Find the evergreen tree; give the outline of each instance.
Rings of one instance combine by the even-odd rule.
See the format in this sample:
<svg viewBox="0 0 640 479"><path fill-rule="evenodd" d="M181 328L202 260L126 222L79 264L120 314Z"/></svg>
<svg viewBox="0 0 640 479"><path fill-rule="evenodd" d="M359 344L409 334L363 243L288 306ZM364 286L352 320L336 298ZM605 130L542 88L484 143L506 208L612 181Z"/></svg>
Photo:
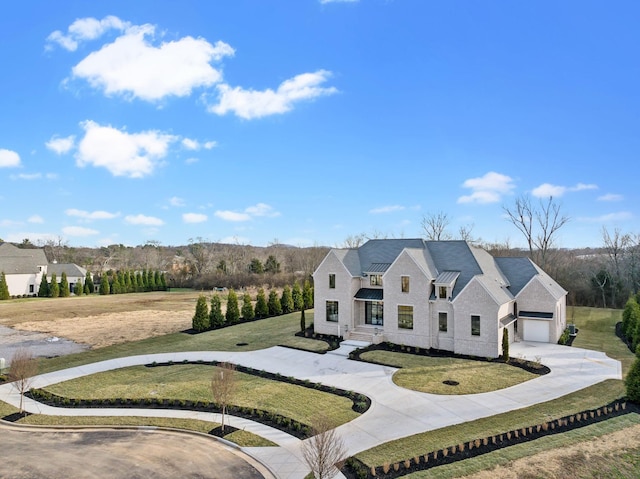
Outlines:
<svg viewBox="0 0 640 479"><path fill-rule="evenodd" d="M246 292L243 296L243 304L241 312L242 317L245 321L249 321L254 319L255 315L250 295Z"/></svg>
<svg viewBox="0 0 640 479"><path fill-rule="evenodd" d="M253 258L249 266L249 272L255 274L263 274L264 272L264 268L262 262L257 258Z"/></svg>
<svg viewBox="0 0 640 479"><path fill-rule="evenodd" d="M228 294L227 301L227 306L225 315L226 323L229 324L233 324L239 322L240 314L237 295L233 289L231 289Z"/></svg>
<svg viewBox="0 0 640 479"><path fill-rule="evenodd" d="M69 297L70 295L70 289L67 277L66 272L62 272L60 285L59 292L59 296L62 297Z"/></svg>
<svg viewBox="0 0 640 479"><path fill-rule="evenodd" d="M304 299L303 295L302 290L298 281L295 281L292 290L292 296L294 304L294 310L300 310L304 309Z"/></svg>
<svg viewBox="0 0 640 479"><path fill-rule="evenodd" d="M205 295L200 295L197 301L194 315L192 319L192 327L195 331L200 332L207 330L209 327L209 313Z"/></svg>
<svg viewBox="0 0 640 479"><path fill-rule="evenodd" d="M300 323L300 331L304 333L306 329L306 323L305 314L305 310L303 309L301 310Z"/></svg>
<svg viewBox="0 0 640 479"><path fill-rule="evenodd" d="M49 288L50 296L51 298L55 298L59 297L60 292L59 285L57 281L56 273L52 273L50 286Z"/></svg>
<svg viewBox="0 0 640 479"><path fill-rule="evenodd" d="M8 285L4 271L3 270L0 274L0 300L6 300L10 299L10 293L8 287Z"/></svg>
<svg viewBox="0 0 640 479"><path fill-rule="evenodd" d="M504 328L502 340L502 344L503 352L502 356L504 361L508 362L510 358L509 347L510 346L509 339L508 329Z"/></svg>
<svg viewBox="0 0 640 479"><path fill-rule="evenodd" d="M132 281L132 291L135 292L139 292L140 290L140 282L141 280L140 275L137 271L133 276Z"/></svg>
<svg viewBox="0 0 640 479"><path fill-rule="evenodd" d="M161 286L160 273L157 269L154 273L154 283L155 291L159 291L162 290Z"/></svg>
<svg viewBox="0 0 640 479"><path fill-rule="evenodd" d="M142 291L145 292L149 291L149 279L148 272L147 270L143 270L141 275L142 281Z"/></svg>
<svg viewBox="0 0 640 479"><path fill-rule="evenodd" d="M280 300L275 290L271 290L269 294L268 301L268 308L269 316L277 316L282 314L282 309L281 305Z"/></svg>
<svg viewBox="0 0 640 479"><path fill-rule="evenodd" d="M640 356L637 356L628 373L625 381L626 387L626 394L628 399L637 403L640 403Z"/></svg>
<svg viewBox="0 0 640 479"><path fill-rule="evenodd" d="M110 286L108 277L106 273L101 274L99 291L100 295L106 295L110 294Z"/></svg>
<svg viewBox="0 0 640 479"><path fill-rule="evenodd" d="M74 294L77 296L82 296L82 295L84 291L84 288L81 277L80 279L79 277L77 281L74 285Z"/></svg>
<svg viewBox="0 0 640 479"><path fill-rule="evenodd" d="M286 314L290 313L294 311L294 303L290 287L286 284L283 289L282 295L280 300L281 304L282 314Z"/></svg>
<svg viewBox="0 0 640 479"><path fill-rule="evenodd" d="M87 270L85 281L85 291L87 291L87 294L92 294L95 292L95 288L93 279L92 274L88 271Z"/></svg>
<svg viewBox="0 0 640 479"><path fill-rule="evenodd" d="M220 298L216 293L211 298L210 324L210 328L215 329L220 327L224 325L225 318L221 310L221 302Z"/></svg>
<svg viewBox="0 0 640 479"><path fill-rule="evenodd" d="M313 290L308 280L305 280L303 291L304 307L305 309L309 309L313 308L314 304Z"/></svg>
<svg viewBox="0 0 640 479"><path fill-rule="evenodd" d="M257 295L255 309L255 316L260 319L265 318L269 315L269 311L266 297L264 289L260 288Z"/></svg>
<svg viewBox="0 0 640 479"><path fill-rule="evenodd" d="M640 320L640 306L635 298L636 297L631 297L627 302L623 311L621 331L625 338L627 338L631 343L633 342L637 325Z"/></svg>
<svg viewBox="0 0 640 479"><path fill-rule="evenodd" d="M123 275L124 283L123 288L125 293L131 293L132 291L131 270L126 270Z"/></svg>
<svg viewBox="0 0 640 479"><path fill-rule="evenodd" d="M45 272L42 276L41 282L39 286L38 295L40 297L49 297L50 293L49 284L47 279L47 275Z"/></svg>
<svg viewBox="0 0 640 479"><path fill-rule="evenodd" d="M150 271L148 271L148 291L156 291L156 287L155 276L154 272Z"/></svg>
<svg viewBox="0 0 640 479"><path fill-rule="evenodd" d="M167 291L168 288L167 287L166 277L164 272L163 271L160 275L160 286L162 291Z"/></svg>
<svg viewBox="0 0 640 479"><path fill-rule="evenodd" d="M264 272L272 274L275 274L280 272L280 264L273 255L269 255L264 265Z"/></svg>

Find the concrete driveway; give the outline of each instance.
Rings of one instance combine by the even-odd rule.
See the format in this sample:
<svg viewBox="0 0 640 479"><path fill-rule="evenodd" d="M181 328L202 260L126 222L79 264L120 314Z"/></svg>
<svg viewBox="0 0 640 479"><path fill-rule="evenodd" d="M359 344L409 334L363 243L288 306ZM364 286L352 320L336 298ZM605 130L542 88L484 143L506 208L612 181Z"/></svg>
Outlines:
<svg viewBox="0 0 640 479"><path fill-rule="evenodd" d="M354 391L368 395L372 400L372 406L366 413L337 429L351 455L385 442L414 434L497 414L557 398L607 379L621 379L621 364L600 352L543 343L529 343L521 342L511 345L511 356L539 361L551 368L551 373L512 387L488 393L470 395L446 396L421 393L401 388L392 383L393 368L349 360L344 357L332 354L322 355L279 347L249 352L193 352L135 356L96 363L37 376L33 387L42 387L65 380L97 372L135 365L168 361L180 362L184 360L225 361ZM301 479L308 472L301 455L301 441L282 432L254 422L232 417L232 425L260 435L278 444L279 448L247 448L243 450L264 463L280 478ZM34 413L60 415L120 415L188 417L219 422L218 414L166 410L76 409L53 408L27 400L26 409ZM11 385L0 386L0 400L18 405L19 397Z"/></svg>

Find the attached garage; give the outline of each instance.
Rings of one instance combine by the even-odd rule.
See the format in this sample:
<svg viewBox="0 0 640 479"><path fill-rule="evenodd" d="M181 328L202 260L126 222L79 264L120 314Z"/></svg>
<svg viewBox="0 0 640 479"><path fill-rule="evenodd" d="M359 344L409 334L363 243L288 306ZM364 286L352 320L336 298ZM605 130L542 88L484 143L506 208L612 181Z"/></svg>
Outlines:
<svg viewBox="0 0 640 479"><path fill-rule="evenodd" d="M553 318L553 313L529 312L521 311L519 316L522 321L523 331L523 341L542 342L549 343L550 331L549 327Z"/></svg>

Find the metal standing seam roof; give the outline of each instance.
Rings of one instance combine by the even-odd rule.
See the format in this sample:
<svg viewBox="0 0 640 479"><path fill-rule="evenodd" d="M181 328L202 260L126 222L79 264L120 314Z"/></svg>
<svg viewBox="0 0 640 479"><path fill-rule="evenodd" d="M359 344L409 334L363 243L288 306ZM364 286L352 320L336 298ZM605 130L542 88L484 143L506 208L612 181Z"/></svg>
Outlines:
<svg viewBox="0 0 640 479"><path fill-rule="evenodd" d="M382 273L386 272L389 267L390 267L392 263L371 263L367 268L363 269L363 272L368 273Z"/></svg>
<svg viewBox="0 0 640 479"><path fill-rule="evenodd" d="M363 300L368 301L383 301L383 290L381 289L366 288L362 288L355 294L355 299Z"/></svg>
<svg viewBox="0 0 640 479"><path fill-rule="evenodd" d="M450 285L457 280L460 275L460 271L442 271L435 280L435 284L439 285L442 284Z"/></svg>

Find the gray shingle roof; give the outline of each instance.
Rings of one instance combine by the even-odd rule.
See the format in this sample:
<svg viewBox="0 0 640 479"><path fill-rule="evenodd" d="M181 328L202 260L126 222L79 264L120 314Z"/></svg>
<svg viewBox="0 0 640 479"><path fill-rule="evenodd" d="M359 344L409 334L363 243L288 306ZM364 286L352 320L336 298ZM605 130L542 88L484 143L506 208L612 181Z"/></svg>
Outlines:
<svg viewBox="0 0 640 479"><path fill-rule="evenodd" d="M48 276L52 276L50 275L54 272L59 279L64 271L68 277L85 277L87 270L75 264L63 264L53 263L48 265L47 270Z"/></svg>
<svg viewBox="0 0 640 479"><path fill-rule="evenodd" d="M25 249L19 248L9 243L2 243L0 246L0 271L4 271L7 274L33 274L39 272L39 266L46 266L48 263L43 249Z"/></svg>
<svg viewBox="0 0 640 479"><path fill-rule="evenodd" d="M499 257L494 260L509 282L509 290L515 297L521 291L538 272L529 258L523 257Z"/></svg>
<svg viewBox="0 0 640 479"><path fill-rule="evenodd" d="M453 290L452 297L456 297L459 292L463 289L474 276L483 274L483 272L471 251L467 242L463 241L426 241L425 243L439 274L444 271L459 271L460 274Z"/></svg>

